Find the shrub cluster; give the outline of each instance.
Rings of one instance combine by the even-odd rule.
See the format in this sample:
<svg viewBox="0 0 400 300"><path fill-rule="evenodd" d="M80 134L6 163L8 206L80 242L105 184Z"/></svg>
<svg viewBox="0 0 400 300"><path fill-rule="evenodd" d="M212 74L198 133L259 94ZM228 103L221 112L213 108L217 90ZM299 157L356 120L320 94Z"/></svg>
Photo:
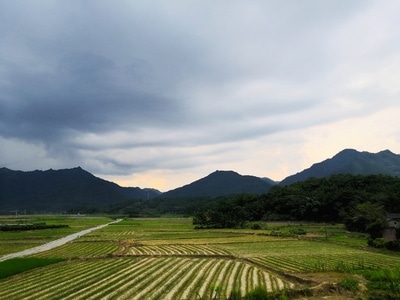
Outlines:
<svg viewBox="0 0 400 300"><path fill-rule="evenodd" d="M60 224L55 224L49 225L45 223L36 223L32 224L1 224L0 227L0 231L21 231L36 230L47 229L62 228L69 227L68 225Z"/></svg>
<svg viewBox="0 0 400 300"><path fill-rule="evenodd" d="M383 238L375 238L377 239L370 238L368 241L368 245L372 247L390 250L391 251L400 251L400 240L388 241L387 239Z"/></svg>
<svg viewBox="0 0 400 300"><path fill-rule="evenodd" d="M344 279L339 282L338 283L339 287L340 287L346 290L353 292L357 292L359 289L359 283L356 279L352 278L347 278L345 279Z"/></svg>
<svg viewBox="0 0 400 300"><path fill-rule="evenodd" d="M369 299L399 299L400 289L400 268L386 269L379 269L367 270L363 271L362 274L368 281L367 286L369 294Z"/></svg>

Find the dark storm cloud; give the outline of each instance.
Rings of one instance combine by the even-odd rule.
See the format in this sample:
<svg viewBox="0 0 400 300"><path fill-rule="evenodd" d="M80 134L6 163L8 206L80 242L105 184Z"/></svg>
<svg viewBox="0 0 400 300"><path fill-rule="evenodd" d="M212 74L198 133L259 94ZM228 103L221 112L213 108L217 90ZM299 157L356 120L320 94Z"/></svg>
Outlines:
<svg viewBox="0 0 400 300"><path fill-rule="evenodd" d="M385 109L398 106L399 32L396 12L399 5L394 2L358 1L219 1L102 1L0 1L0 146L0 152L5 164L9 161L20 161L19 156L30 157L32 152L41 159L32 160L33 167L69 167L81 164L97 174L130 174L159 168L168 170L191 169L207 163L214 165L245 160L257 149L265 149L276 143L291 153L297 152L302 139L295 133L353 118L362 118ZM256 154L263 160L262 150Z"/></svg>
<svg viewBox="0 0 400 300"><path fill-rule="evenodd" d="M252 106L247 107L243 102L254 99L229 99L229 94L223 96L221 107L213 109L215 102L213 98L195 99L203 107L197 110L185 109L192 106L191 94L194 87L208 88L226 85L235 90L237 80L248 81L265 67L261 74L266 80L279 78L303 80L315 75L315 71L304 72L304 62L310 56L319 63L324 61L325 53L311 48L300 39L317 37L299 34L310 30L315 22L320 22L320 28L329 28L330 19L326 20L320 17L329 11L329 5L317 5L312 7L319 13L311 13L309 3L304 6L292 3L279 4L273 1L262 5L256 2L243 6L244 15L240 13L242 6L238 1L231 6L216 4L214 8L205 5L196 13L186 14L186 7L174 1L168 4L143 5L137 2L124 2L125 9L101 1L97 3L77 1L73 3L49 2L32 8L32 13L38 13L45 18L39 18L30 14L29 7L7 5L15 19L8 22L19 25L12 29L17 36L8 35L8 39L18 45L18 49L29 58L29 64L16 63L5 69L5 76L10 84L3 89L13 103L2 102L2 135L37 140L45 143L62 142L64 136L75 131L96 133L123 128L134 132L142 127L165 126L175 129L177 124L207 128L210 123L234 122L239 114L252 116ZM271 115L282 112L281 107L290 109L297 106L295 101L286 105L282 99L264 94L264 107L259 107L253 114ZM224 125L223 132L214 131L214 139L217 134L221 141L230 137L238 137L237 130L231 127L232 133ZM287 20L281 20L275 15L275 11L288 12ZM247 130L239 123L241 132L256 134L251 125ZM303 19L302 14L309 14L308 23L296 26ZM267 127L263 134L278 130L276 123L273 130Z"/></svg>
<svg viewBox="0 0 400 300"><path fill-rule="evenodd" d="M92 133L101 134L108 131L127 130L133 134L143 128L161 127L175 129L187 116L184 111L183 101L174 93L177 87L190 77L189 70L195 74L198 54L195 49L195 43L187 42L176 31L180 26L156 12L150 20L142 11L153 13L151 8L135 3L123 3L126 7L117 9L105 2L93 3L79 1L71 4L46 2L34 7L6 3L2 14L6 36L1 45L3 56L1 63L0 98L1 136L10 137L39 142L49 145L53 143L61 144L67 141L70 134L83 133ZM35 17L35 13L40 14L42 18Z"/></svg>
<svg viewBox="0 0 400 300"><path fill-rule="evenodd" d="M128 72L120 69L109 59L90 53L76 53L66 55L57 63L55 68L44 72L27 72L23 69L12 69L7 76L10 82L3 90L3 96L6 95L0 103L1 131L3 135L27 139L51 141L61 141L64 135L72 131L104 132L117 129L121 126L128 125L132 131L143 126L158 126L167 123L180 121L180 108L178 102L159 95L147 94L134 89L135 78ZM122 85L117 81L120 76L127 82L131 81L133 88L128 84Z"/></svg>

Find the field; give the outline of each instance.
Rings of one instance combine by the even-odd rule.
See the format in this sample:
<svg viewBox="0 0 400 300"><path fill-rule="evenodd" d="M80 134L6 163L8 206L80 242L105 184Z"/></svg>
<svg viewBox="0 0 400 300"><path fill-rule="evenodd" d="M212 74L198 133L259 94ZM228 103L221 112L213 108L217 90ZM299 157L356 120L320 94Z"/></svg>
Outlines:
<svg viewBox="0 0 400 300"><path fill-rule="evenodd" d="M127 219L92 232L60 247L26 258L21 258L14 263L18 265L17 271L10 273L11 260L0 263L0 270L6 266L9 273L0 277L0 299L227 299L232 295L243 297L258 286L278 297L303 298L307 295L355 297L355 293L345 286L354 281L368 287L368 281L359 274L373 270L399 270L400 256L392 253L372 251L366 247L366 237L345 232L341 225L289 224L266 224L263 229L211 230L194 230L190 218L163 218L159 219ZM48 229L35 232L1 233L0 244L3 254L19 250L21 245L26 246L46 241L93 226L110 222L108 218L65 217L48 217L46 223L54 222L71 225L65 233L57 229ZM295 235L289 233L300 228L307 234ZM358 297L363 297L362 288L357 290Z"/></svg>
<svg viewBox="0 0 400 300"><path fill-rule="evenodd" d="M4 232L0 232L0 256L34 247L85 229L109 222L110 218L100 217L72 216L26 216L23 215L19 216L0 216L0 224L14 224L37 223L44 222L49 225L54 224L64 224L70 227L48 230L20 231L16 232L10 231Z"/></svg>

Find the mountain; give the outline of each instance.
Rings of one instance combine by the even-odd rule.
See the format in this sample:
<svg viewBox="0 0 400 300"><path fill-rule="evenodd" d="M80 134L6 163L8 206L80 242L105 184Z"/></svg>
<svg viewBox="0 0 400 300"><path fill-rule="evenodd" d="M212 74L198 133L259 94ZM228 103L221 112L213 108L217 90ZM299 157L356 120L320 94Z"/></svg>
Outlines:
<svg viewBox="0 0 400 300"><path fill-rule="evenodd" d="M303 181L311 177L321 178L324 177L328 177L334 174L370 175L375 174L379 174L395 176L400 176L400 155L395 154L388 150L386 150L376 153L362 152L352 149L345 149L340 152L331 158L318 163L314 164L309 168L288 177L281 181L280 185L288 185L299 181Z"/></svg>
<svg viewBox="0 0 400 300"><path fill-rule="evenodd" d="M241 175L233 171L216 171L203 178L184 186L167 192L159 196L162 198L167 198L198 197L216 197L220 196L245 193L258 194L267 193L269 189L273 186L273 184L264 179L255 176Z"/></svg>
<svg viewBox="0 0 400 300"><path fill-rule="evenodd" d="M160 194L160 192L152 189L128 188L124 188L114 183L99 178L86 171L79 167L70 169L39 171L38 170L29 172L15 171L5 168L0 168L0 212L8 212L12 210L25 210L31 212L39 212L62 211L82 207L91 207L96 208L128 200L133 198L138 199L147 199L152 198Z"/></svg>
<svg viewBox="0 0 400 300"><path fill-rule="evenodd" d="M262 177L261 179L266 182L272 185L278 185L279 183L279 181L275 181L267 177Z"/></svg>
<svg viewBox="0 0 400 300"><path fill-rule="evenodd" d="M0 212L8 213L15 210L33 212L59 212L69 210L76 210L81 207L92 208L100 208L125 202L132 199L146 200L156 198L179 198L214 197L245 193L254 194L263 194L268 192L270 188L278 183L268 178L261 178L253 176L244 176L232 171L216 171L203 178L182 187L163 193L153 189L141 189L137 187L126 188L97 177L79 167L70 169L25 172L21 171L15 171L5 168L0 168ZM313 165L309 168L286 178L278 185L287 185L313 177L322 178L337 174L369 175L374 174L381 174L400 177L400 155L385 150L378 153L360 152L353 149L345 149L331 158Z"/></svg>

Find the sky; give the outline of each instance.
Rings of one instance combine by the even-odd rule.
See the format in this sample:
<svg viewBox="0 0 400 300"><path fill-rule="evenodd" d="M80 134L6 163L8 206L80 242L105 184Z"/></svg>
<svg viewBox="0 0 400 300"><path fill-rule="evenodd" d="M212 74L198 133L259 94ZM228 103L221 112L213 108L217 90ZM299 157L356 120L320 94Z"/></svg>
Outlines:
<svg viewBox="0 0 400 300"><path fill-rule="evenodd" d="M279 181L330 157L347 148L375 153L387 149L400 154L400 17L400 0L358 0L348 1L326 0L228 0L157 0L153 1L59 0L0 0L0 167L24 171L71 168L79 166L97 176L124 186L152 187L164 192L188 184L217 170L233 170L243 175L266 177Z"/></svg>

